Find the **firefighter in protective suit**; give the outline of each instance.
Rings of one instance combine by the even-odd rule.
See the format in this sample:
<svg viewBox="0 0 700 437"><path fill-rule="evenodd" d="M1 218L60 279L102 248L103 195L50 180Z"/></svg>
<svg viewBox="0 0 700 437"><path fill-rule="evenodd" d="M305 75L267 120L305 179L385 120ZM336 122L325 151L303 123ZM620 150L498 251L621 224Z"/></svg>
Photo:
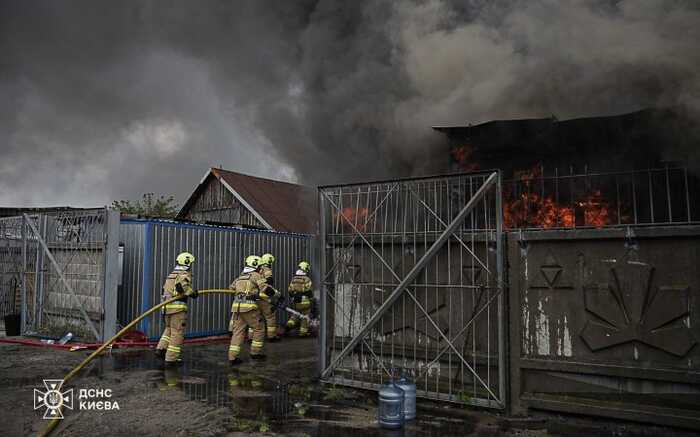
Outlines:
<svg viewBox="0 0 700 437"><path fill-rule="evenodd" d="M162 288L163 292L162 299L167 300L177 296L182 298L166 305L163 309L165 328L160 340L156 348L156 355L165 358L166 366L176 365L181 362L180 355L187 324L188 298L198 298L198 292L192 288L192 268L195 258L191 253L183 252L177 256L175 269L168 275Z"/></svg>
<svg viewBox="0 0 700 437"><path fill-rule="evenodd" d="M241 361L238 357L245 339L247 328L251 327L253 331L250 353L252 359L256 360L265 359L265 355L262 352L265 336L262 317L257 302L261 293L265 291L266 285L264 277L259 273L260 257L253 255L246 257L244 272L228 287L235 292L232 307L232 317L231 321L232 333L231 342L229 347L228 358L231 365L238 365Z"/></svg>
<svg viewBox="0 0 700 437"><path fill-rule="evenodd" d="M273 342L278 341L276 316L275 311L275 305L276 301L279 297L272 287L274 283L273 272L271 266L275 262L275 258L271 253L267 253L261 256L260 267L260 272L263 276L268 286L264 292L261 292L258 304L261 313L265 321L266 329L266 337L268 341ZM252 338L253 333L251 328L248 329L248 337Z"/></svg>
<svg viewBox="0 0 700 437"><path fill-rule="evenodd" d="M312 282L308 275L310 270L310 264L305 261L299 262L299 268L296 272L291 281L288 288L290 298L293 303L293 308L302 314L308 317L311 311L313 295L312 286ZM298 334L301 338L309 335L309 320L305 318L301 318L297 316L293 316L288 321L286 327L288 331L293 329L300 323Z"/></svg>

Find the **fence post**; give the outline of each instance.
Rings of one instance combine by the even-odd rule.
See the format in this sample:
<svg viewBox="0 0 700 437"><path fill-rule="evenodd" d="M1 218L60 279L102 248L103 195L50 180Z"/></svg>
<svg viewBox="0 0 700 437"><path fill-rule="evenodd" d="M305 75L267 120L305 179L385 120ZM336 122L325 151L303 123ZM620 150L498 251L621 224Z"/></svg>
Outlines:
<svg viewBox="0 0 700 437"><path fill-rule="evenodd" d="M104 260L105 272L103 280L103 314L102 341L110 338L116 334L117 322L117 294L119 279L119 231L120 215L118 211L105 208L105 231L106 240L104 248Z"/></svg>
<svg viewBox="0 0 700 437"><path fill-rule="evenodd" d="M26 286L27 276L27 240L26 223L27 217L25 214L22 219L21 235L22 237L22 256L23 260L22 277L22 285L21 292L22 296L21 301L21 333L24 334L26 330L28 312L27 301L27 290Z"/></svg>

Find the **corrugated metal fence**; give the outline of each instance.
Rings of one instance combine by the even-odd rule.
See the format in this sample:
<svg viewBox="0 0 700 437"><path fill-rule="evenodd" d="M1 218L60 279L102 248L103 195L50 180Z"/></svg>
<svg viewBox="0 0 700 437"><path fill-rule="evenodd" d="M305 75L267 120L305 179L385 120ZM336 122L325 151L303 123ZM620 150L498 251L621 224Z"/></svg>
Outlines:
<svg viewBox="0 0 700 437"><path fill-rule="evenodd" d="M118 319L120 324L124 325L160 301L162 283L173 267L177 254L185 250L194 254L197 260L193 270L194 286L198 289L225 288L241 273L244 258L250 254L273 253L277 259L273 269L276 288L286 293L287 284L301 259L310 260L312 252L312 237L307 235L282 233L152 220L122 220L120 228L120 242L123 247L122 280L120 285L118 305ZM226 332L230 316L231 296L217 295L191 301L188 325L188 337L219 334ZM158 314L144 320L139 327L150 338L158 337L162 330L162 317ZM278 311L278 322L286 322L286 314Z"/></svg>

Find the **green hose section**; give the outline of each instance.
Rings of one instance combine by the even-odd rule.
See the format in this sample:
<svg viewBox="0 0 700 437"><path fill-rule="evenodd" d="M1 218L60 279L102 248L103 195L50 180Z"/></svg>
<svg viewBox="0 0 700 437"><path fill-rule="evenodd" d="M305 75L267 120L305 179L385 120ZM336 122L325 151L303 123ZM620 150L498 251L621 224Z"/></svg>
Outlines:
<svg viewBox="0 0 700 437"><path fill-rule="evenodd" d="M132 321L106 342L91 354L63 378L64 384L74 377L85 366L104 351L108 347L139 322L146 317L152 314L164 306L181 298L177 297L162 302L148 310ZM52 419L47 426L39 435L41 437L49 436L62 420L59 419ZM215 294L234 294L234 291L230 289L207 289L198 291L198 295Z"/></svg>

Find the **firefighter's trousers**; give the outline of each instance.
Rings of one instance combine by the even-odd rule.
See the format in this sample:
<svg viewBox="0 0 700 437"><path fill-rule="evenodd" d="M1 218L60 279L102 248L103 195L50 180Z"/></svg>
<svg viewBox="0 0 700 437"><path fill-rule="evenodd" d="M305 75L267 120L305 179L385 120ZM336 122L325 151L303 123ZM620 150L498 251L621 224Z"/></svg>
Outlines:
<svg viewBox="0 0 700 437"><path fill-rule="evenodd" d="M248 327L252 328L253 332L250 353L254 355L262 353L265 335L263 328L263 323L261 314L258 309L242 312L234 312L231 319L232 333L231 341L228 354L228 358L231 362L238 356L241 350L241 346L245 340L245 335Z"/></svg>
<svg viewBox="0 0 700 437"><path fill-rule="evenodd" d="M259 300L257 304L265 322L266 328L265 330L267 339L273 339L277 337L277 327L276 316L275 311L271 303L263 300ZM248 337L251 338L253 337L253 330L249 326L248 333Z"/></svg>
<svg viewBox="0 0 700 437"><path fill-rule="evenodd" d="M170 362L174 362L179 358L181 351L181 347L183 343L187 324L187 311L183 311L172 314L165 315L165 329L157 346L157 349L162 350L166 350L165 361Z"/></svg>
<svg viewBox="0 0 700 437"><path fill-rule="evenodd" d="M293 329L297 326L299 326L298 335L301 336L309 336L309 320L295 315L291 315L293 316L287 321L287 329ZM311 310L310 306L303 305L295 306L295 310L302 314L306 316L310 316Z"/></svg>

